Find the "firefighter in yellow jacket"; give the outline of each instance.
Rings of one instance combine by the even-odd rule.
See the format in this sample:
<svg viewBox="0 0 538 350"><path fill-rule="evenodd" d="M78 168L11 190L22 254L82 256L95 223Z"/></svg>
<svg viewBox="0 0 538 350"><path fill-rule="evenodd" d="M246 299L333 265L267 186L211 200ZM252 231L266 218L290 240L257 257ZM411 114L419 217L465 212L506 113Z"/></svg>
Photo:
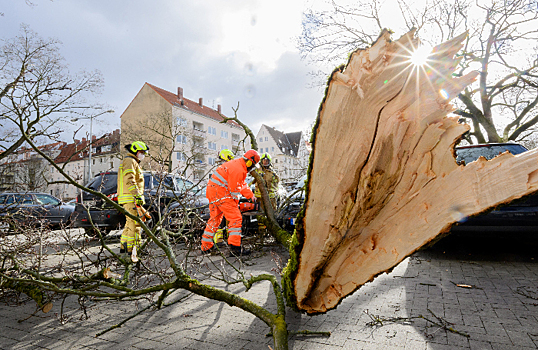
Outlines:
<svg viewBox="0 0 538 350"><path fill-rule="evenodd" d="M145 155L149 148L144 142L137 141L125 146L129 154L125 156L122 163L119 168L117 180L118 202L130 215L138 216L137 207L145 204L144 195L144 177L139 163L144 159ZM126 223L120 239L121 244L120 253L129 253L133 262L137 262L136 252L136 248L140 243L139 231L140 225L133 219L126 217Z"/></svg>

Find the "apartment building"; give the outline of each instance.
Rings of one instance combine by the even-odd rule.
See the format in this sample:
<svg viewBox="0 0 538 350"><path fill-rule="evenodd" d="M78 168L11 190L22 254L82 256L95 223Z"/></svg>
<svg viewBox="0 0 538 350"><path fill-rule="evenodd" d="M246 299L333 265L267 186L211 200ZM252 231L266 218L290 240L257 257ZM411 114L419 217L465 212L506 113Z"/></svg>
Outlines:
<svg viewBox="0 0 538 350"><path fill-rule="evenodd" d="M181 86L175 94L150 84L146 82L121 116L122 145L138 140L146 142L150 148L150 156L142 164L143 168L149 170L161 170L178 173L193 181L206 181L218 158L218 152L223 149L230 149L236 153L241 153L250 148L250 140L246 139L244 130L236 123L232 121L221 123L224 120L220 105L215 109L205 106L201 97L198 102L185 98Z"/></svg>
<svg viewBox="0 0 538 350"><path fill-rule="evenodd" d="M273 165L284 183L293 183L297 181L306 174L311 148L310 143L304 139L304 135L301 131L297 132L285 133L263 124L258 132L256 137L260 155L263 153L269 153L273 160Z"/></svg>
<svg viewBox="0 0 538 350"><path fill-rule="evenodd" d="M93 134L91 145L91 163L90 160L90 142L85 137L81 140L77 140L73 143L64 145L55 160L56 164L64 169L65 173L70 176L80 184L86 185L97 174L108 171L117 171L121 162L120 149L120 130L116 129L112 133L108 133L98 137ZM47 192L57 197L64 199L74 199L79 191L74 185L68 184L51 183L47 188ZM52 165L49 170L49 178L52 182L65 180L63 176Z"/></svg>
<svg viewBox="0 0 538 350"><path fill-rule="evenodd" d="M0 191L33 191L48 192L48 188L50 180L50 163L32 148L22 147L15 152L9 155L0 162ZM53 159L58 155L66 144L65 142L56 142L43 145L38 147L44 154Z"/></svg>

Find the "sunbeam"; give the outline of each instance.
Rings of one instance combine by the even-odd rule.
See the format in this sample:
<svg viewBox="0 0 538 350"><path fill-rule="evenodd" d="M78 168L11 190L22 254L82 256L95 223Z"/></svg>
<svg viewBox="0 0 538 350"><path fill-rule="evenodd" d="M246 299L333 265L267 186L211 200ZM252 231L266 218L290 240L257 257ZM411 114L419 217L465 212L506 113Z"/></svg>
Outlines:
<svg viewBox="0 0 538 350"><path fill-rule="evenodd" d="M422 66L427 63L429 57L432 51L432 48L424 45L417 47L411 54L410 60L413 65L418 66Z"/></svg>

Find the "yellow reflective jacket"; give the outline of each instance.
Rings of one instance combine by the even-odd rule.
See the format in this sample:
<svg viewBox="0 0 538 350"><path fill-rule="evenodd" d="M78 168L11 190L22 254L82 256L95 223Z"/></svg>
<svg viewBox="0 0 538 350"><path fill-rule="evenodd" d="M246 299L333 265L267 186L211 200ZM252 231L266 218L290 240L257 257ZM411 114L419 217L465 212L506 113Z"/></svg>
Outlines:
<svg viewBox="0 0 538 350"><path fill-rule="evenodd" d="M139 164L139 160L133 155L127 155L123 161L119 168L117 180L117 186L118 202L119 204L135 202L135 196L141 196L144 201L144 179L142 170Z"/></svg>
<svg viewBox="0 0 538 350"><path fill-rule="evenodd" d="M280 180L278 175L274 171L271 166L266 168L262 167L261 169L257 169L258 174L263 178L266 184L268 192L270 198L274 198L278 196L278 189ZM256 184L255 195L257 198L261 198L261 193L258 184Z"/></svg>

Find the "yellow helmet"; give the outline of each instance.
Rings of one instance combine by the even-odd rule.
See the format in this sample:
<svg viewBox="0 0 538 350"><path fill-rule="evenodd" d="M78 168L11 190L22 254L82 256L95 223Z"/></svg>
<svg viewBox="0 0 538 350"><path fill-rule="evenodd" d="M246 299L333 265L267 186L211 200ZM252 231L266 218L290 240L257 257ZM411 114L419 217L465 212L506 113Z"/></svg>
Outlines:
<svg viewBox="0 0 538 350"><path fill-rule="evenodd" d="M267 159L269 160L269 164L271 164L272 158L270 154L268 153L263 153L261 156L260 161L264 161L262 160Z"/></svg>
<svg viewBox="0 0 538 350"><path fill-rule="evenodd" d="M125 146L126 149L131 153L135 154L139 151L143 151L145 152L149 151L149 148L144 142L140 141L136 141L131 144Z"/></svg>
<svg viewBox="0 0 538 350"><path fill-rule="evenodd" d="M228 149L224 149L219 152L219 158L224 161L228 161L233 160L235 156L233 152Z"/></svg>

